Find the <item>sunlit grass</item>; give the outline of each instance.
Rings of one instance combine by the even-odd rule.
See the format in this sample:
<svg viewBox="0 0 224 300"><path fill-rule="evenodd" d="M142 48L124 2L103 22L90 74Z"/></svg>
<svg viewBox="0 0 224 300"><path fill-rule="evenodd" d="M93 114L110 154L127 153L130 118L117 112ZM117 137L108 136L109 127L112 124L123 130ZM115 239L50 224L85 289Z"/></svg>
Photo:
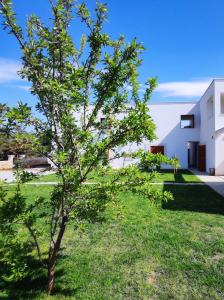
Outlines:
<svg viewBox="0 0 224 300"><path fill-rule="evenodd" d="M189 171L187 170L178 170L176 174L174 174L173 170L160 170L159 172L158 170L158 175L154 181L155 182L178 182L182 183L187 182L200 182L200 179L195 175ZM37 179L33 180L33 182L55 182L59 181L59 177L55 174L46 174L48 175L43 175L38 177ZM88 181L93 182L98 182L100 179L102 182L102 177L96 173L93 173L88 176ZM113 176L116 175L117 170L109 170L103 179L105 181L109 179ZM146 171L145 174L147 174Z"/></svg>
<svg viewBox="0 0 224 300"><path fill-rule="evenodd" d="M224 260L224 199L206 186L161 186L157 187L171 191L174 195L174 200L164 205L162 210L152 206L148 200L130 193L120 194L119 198L121 203L119 214L114 206L110 205L105 212L106 221L102 223L90 224L84 232L74 231L72 223L68 227L57 267L57 277L55 294L49 298L45 294L45 273L34 271L26 281L8 284L0 283L0 299L77 299L81 300L128 299L223 299L224 285L224 274L223 270ZM53 186L26 186L22 189L31 203L38 196L48 197ZM8 187L11 192L15 187Z"/></svg>

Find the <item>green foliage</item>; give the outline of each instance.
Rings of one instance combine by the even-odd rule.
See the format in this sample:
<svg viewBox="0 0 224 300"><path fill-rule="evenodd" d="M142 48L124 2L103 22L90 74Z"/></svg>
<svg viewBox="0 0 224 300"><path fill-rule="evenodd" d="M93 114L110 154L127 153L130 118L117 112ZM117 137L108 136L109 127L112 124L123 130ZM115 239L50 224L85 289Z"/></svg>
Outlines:
<svg viewBox="0 0 224 300"><path fill-rule="evenodd" d="M177 157L172 157L171 159L171 163L169 163L173 166L174 174L178 173L177 172L178 168L180 168L180 163Z"/></svg>
<svg viewBox="0 0 224 300"><path fill-rule="evenodd" d="M5 274L6 278L11 279L20 279L26 275L26 264L23 262L28 252L28 247L21 242L17 235L18 231L16 225L21 221L22 217L25 207L25 199L19 192L14 194L12 197L7 198L7 194L3 187L0 187L0 263L6 270ZM17 253L17 255L14 254Z"/></svg>
<svg viewBox="0 0 224 300"><path fill-rule="evenodd" d="M169 165L173 167L175 171L181 166L177 157L170 158L160 153L158 153L154 154L148 151L138 150L137 152L132 154L132 157L140 159L139 160L139 167L144 170L148 170L153 171L154 169L158 170L160 169L162 164L165 165Z"/></svg>
<svg viewBox="0 0 224 300"><path fill-rule="evenodd" d="M31 181L37 178L38 176L32 173L26 171L21 168L20 167L20 161L17 161L16 163L16 167L17 167L15 172L14 173L17 183L18 184L23 184L27 182Z"/></svg>
<svg viewBox="0 0 224 300"><path fill-rule="evenodd" d="M0 279L8 281L15 280L20 280L24 278L29 272L27 263L28 255L31 250L31 246L30 243L24 242L19 239L14 235L10 235L7 237L4 235L0 235L0 264L2 271L0 271Z"/></svg>
<svg viewBox="0 0 224 300"><path fill-rule="evenodd" d="M17 169L15 174L17 183L14 193L9 195L7 192L6 187L0 185L0 250L0 262L6 269L5 276L7 276L7 280L14 279L21 279L27 275L29 271L27 265L27 261L31 252L36 249L40 262L43 264L43 262L37 238L41 236L41 232L37 227L37 222L39 218L45 218L47 215L47 210L49 207L49 201L47 201L42 197L37 197L31 204L21 191L21 185L35 178L35 176L18 168ZM21 230L21 229L24 228L27 232L26 238Z"/></svg>
<svg viewBox="0 0 224 300"><path fill-rule="evenodd" d="M19 102L17 107L9 107L5 104L0 104L0 157L5 160L9 154L19 155L20 154L35 155L37 152L37 145L42 145L46 144L45 140L37 139L33 133L26 131L26 127L31 125L30 120L31 113L31 109L25 104Z"/></svg>
<svg viewBox="0 0 224 300"><path fill-rule="evenodd" d="M20 72L21 77L27 79L31 85L31 92L38 99L36 109L40 118L33 116L30 109L24 104L19 104L18 108L13 108L8 114L8 121L22 126L31 126L35 134L35 138L31 141L32 149L41 155L47 156L55 165L61 181L52 193L49 205L51 209L47 221L49 225L49 245L47 261L48 275L48 292L51 293L54 283L54 275L56 262L68 221L73 221L76 225L85 220L92 222L96 221L109 202L114 200L120 191L130 189L134 192L145 195L150 201L160 202L171 197L166 193L159 193L153 189L146 178L142 176L135 165L120 171L118 178L100 184L96 187L84 184L89 174L99 168L103 164L109 164L104 157L110 149L114 149L116 158L120 157L118 147L134 142L139 143L145 138L151 141L155 138L155 126L149 113L148 102L156 85L156 78L146 80L146 90L144 94L139 93L138 70L142 62L141 55L144 48L135 38L130 43L125 42L124 35L115 40L104 32L104 23L107 18L107 6L97 1L95 11L91 13L85 3L75 5L77 1L69 0L50 0L51 10L51 22L47 25L37 16L33 14L27 18L27 30L25 35L18 24L10 0L1 0L0 5L4 28L15 36L20 46L22 54L22 68ZM34 222L36 214L31 217L20 191L20 184L24 182L19 175L17 194L8 203L2 206L2 215L8 205L15 205L20 213L12 218L11 222L20 218L29 231L37 250L39 258L43 263L42 252L39 245ZM74 15L76 22L81 21L85 27L85 35L81 35L80 43L76 44L72 38L70 31ZM52 152L40 142L44 140L51 141ZM124 184L117 184L119 178L128 178ZM156 165L160 157L156 156L150 166ZM102 113L105 118L105 124L101 124L100 119ZM19 209L21 202L23 206Z"/></svg>
<svg viewBox="0 0 224 300"><path fill-rule="evenodd" d="M149 174L145 174L141 169L140 170L138 165L130 165L129 167L123 168L116 173L115 177L112 177L111 182L117 182L116 185L119 191L127 192L130 191L135 194L141 195L147 198L151 202L161 207L163 203L173 199L172 194L168 192L162 192L152 186L152 181L156 178L157 174L156 172L150 172ZM154 163L154 167L156 166Z"/></svg>

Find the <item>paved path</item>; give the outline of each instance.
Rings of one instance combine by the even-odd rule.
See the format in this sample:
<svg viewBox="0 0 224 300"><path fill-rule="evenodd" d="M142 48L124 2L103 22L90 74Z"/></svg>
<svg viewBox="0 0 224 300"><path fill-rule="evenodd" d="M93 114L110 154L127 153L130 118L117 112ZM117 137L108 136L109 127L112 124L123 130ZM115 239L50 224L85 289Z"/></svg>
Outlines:
<svg viewBox="0 0 224 300"><path fill-rule="evenodd" d="M218 193L224 197L224 176L213 176L207 174L207 173L196 171L198 170L191 170L191 172L195 174L199 179L214 190Z"/></svg>
<svg viewBox="0 0 224 300"><path fill-rule="evenodd" d="M1 170L0 173L0 181L2 180L7 182L8 183L15 181L14 170ZM51 171L47 171L43 168L32 168L28 169L24 169L28 172L39 175L45 175L50 174L55 172Z"/></svg>
<svg viewBox="0 0 224 300"><path fill-rule="evenodd" d="M4 171L0 171L0 180L7 181L5 182L10 182L14 181L14 176L13 171L9 170L10 171L5 170Z"/></svg>
<svg viewBox="0 0 224 300"><path fill-rule="evenodd" d="M5 183L9 184L14 185L15 183L14 171L10 170L6 170L4 171L0 171L0 181L5 181ZM187 182L180 183L176 182L157 182L153 183L150 184L154 185L174 185L181 186L188 185L192 186L197 185L204 185L204 183L202 182L197 182L193 183ZM51 173L55 173L52 171L46 171L45 169L41 168L33 168L31 169L26 169L27 172L31 172L31 173L39 175L46 175ZM30 185L55 185L59 183L55 181L44 182L38 181L36 182L28 182L25 184ZM95 182L85 182L85 184L90 184L90 185L94 184L98 184Z"/></svg>

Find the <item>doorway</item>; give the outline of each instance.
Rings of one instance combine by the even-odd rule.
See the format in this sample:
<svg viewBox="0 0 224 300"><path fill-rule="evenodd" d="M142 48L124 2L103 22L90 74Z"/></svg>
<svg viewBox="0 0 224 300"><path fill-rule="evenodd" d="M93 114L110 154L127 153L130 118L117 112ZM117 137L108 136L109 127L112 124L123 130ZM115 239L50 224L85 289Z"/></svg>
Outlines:
<svg viewBox="0 0 224 300"><path fill-rule="evenodd" d="M198 148L199 142L191 141L189 141L187 147L188 145L188 168L197 168L198 166Z"/></svg>
<svg viewBox="0 0 224 300"><path fill-rule="evenodd" d="M206 170L206 145L198 145L198 170L202 172L205 172Z"/></svg>

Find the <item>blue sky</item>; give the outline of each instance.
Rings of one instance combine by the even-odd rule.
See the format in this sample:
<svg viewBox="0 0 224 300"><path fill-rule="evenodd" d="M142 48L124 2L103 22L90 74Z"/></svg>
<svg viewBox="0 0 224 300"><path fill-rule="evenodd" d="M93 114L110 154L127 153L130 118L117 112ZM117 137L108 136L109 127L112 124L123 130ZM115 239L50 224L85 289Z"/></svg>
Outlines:
<svg viewBox="0 0 224 300"><path fill-rule="evenodd" d="M129 41L136 36L139 41L144 43L146 50L143 56L144 61L140 71L140 82L144 83L148 77L157 76L159 85L153 96L154 101L170 101L199 99L211 80L211 78L224 77L224 53L223 22L224 0L218 0L213 1L205 0L112 0L108 0L109 17L104 30L114 38L123 33ZM20 52L17 44L13 37L0 30L0 102L7 102L11 105L15 104L18 100L22 100L34 105L35 100L27 89L28 84L17 77L16 72L20 65ZM47 20L49 12L48 0L14 0L14 6L22 25L26 16L33 12ZM86 1L90 7L94 6L95 0ZM74 26L74 34L78 29Z"/></svg>

